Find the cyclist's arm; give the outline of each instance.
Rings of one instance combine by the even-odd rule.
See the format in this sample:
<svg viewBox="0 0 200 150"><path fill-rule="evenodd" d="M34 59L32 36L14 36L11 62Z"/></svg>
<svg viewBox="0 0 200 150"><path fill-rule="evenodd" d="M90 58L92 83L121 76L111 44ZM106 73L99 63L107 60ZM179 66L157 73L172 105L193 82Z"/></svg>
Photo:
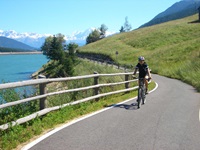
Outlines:
<svg viewBox="0 0 200 150"><path fill-rule="evenodd" d="M150 79L152 78L151 75L150 70L151 69L147 68L147 72Z"/></svg>
<svg viewBox="0 0 200 150"><path fill-rule="evenodd" d="M133 73L133 75L136 75L136 73L138 70L138 68L136 67Z"/></svg>

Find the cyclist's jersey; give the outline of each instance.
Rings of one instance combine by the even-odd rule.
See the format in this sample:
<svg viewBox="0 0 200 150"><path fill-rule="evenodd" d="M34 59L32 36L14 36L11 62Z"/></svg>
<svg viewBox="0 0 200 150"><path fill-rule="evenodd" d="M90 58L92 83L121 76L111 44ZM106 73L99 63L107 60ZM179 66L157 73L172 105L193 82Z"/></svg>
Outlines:
<svg viewBox="0 0 200 150"><path fill-rule="evenodd" d="M147 73L148 67L148 66L145 61L143 65L142 65L139 63L137 64L135 68L138 69L139 69L139 78L143 78L147 75L148 71Z"/></svg>

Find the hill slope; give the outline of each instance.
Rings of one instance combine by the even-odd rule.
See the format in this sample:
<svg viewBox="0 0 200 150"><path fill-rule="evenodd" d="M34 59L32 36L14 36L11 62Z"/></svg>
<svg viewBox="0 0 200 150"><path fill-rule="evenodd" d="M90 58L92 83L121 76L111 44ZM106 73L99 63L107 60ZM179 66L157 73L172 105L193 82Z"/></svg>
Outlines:
<svg viewBox="0 0 200 150"><path fill-rule="evenodd" d="M145 24L141 26L140 27L140 28L150 26L157 24L163 23L169 21L179 19L193 15L197 13L199 11L197 10L200 5L200 0L183 0L181 1L176 3L163 12L159 14L151 20Z"/></svg>
<svg viewBox="0 0 200 150"><path fill-rule="evenodd" d="M200 91L200 72L200 36L200 23L190 23L198 19L198 14L182 19L161 24L132 31L133 32L123 33L106 38L94 43L87 45L83 47L79 48L79 52L87 52L101 54L105 54L109 56L114 60L122 64L130 64L135 65L137 62L137 56L143 55L146 59L152 71L152 72L156 73L170 77L180 79L184 81L193 85ZM118 56L116 56L116 51L118 51Z"/></svg>
<svg viewBox="0 0 200 150"><path fill-rule="evenodd" d="M25 44L12 39L0 36L0 46L1 48L14 49L30 51L34 50L34 48Z"/></svg>

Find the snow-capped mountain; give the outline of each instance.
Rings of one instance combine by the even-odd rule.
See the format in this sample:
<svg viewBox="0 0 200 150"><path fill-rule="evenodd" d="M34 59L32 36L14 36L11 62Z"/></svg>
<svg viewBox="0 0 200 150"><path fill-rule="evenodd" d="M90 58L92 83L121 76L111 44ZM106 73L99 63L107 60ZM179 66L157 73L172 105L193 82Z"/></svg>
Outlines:
<svg viewBox="0 0 200 150"><path fill-rule="evenodd" d="M90 28L84 31L76 31L74 32L70 35L66 35L65 39L68 41L73 40L77 40L77 39L81 40L85 40L90 33L94 30L96 29L94 28Z"/></svg>
<svg viewBox="0 0 200 150"><path fill-rule="evenodd" d="M96 29L94 28L90 28L84 31L76 31L74 32L70 35L66 35L65 37L66 43L68 43L72 42L76 43L80 46L82 46L86 44L86 39L89 34L94 30Z"/></svg>
<svg viewBox="0 0 200 150"><path fill-rule="evenodd" d="M1 36L13 39L26 44L32 47L38 48L39 49L42 45L44 42L46 37L51 36L51 34L46 34L28 33L19 33L13 30L7 31L0 30L0 36ZM81 46L84 45L85 45L87 36L96 28L90 28L84 31L78 31L74 32L70 35L65 35L66 44L67 43L74 42ZM116 32L107 32L107 35L105 36L108 36L115 33Z"/></svg>
<svg viewBox="0 0 200 150"><path fill-rule="evenodd" d="M42 44L43 44L46 37L50 36L50 34L43 34L45 35L34 33L19 33L13 30L7 31L0 30L0 36L1 36L13 39L26 44L32 47L39 48L40 48Z"/></svg>

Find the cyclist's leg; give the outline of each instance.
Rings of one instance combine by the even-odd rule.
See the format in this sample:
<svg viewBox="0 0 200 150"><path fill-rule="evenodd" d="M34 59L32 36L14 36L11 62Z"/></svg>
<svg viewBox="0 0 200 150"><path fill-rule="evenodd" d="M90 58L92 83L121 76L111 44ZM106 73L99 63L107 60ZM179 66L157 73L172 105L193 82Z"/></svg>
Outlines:
<svg viewBox="0 0 200 150"><path fill-rule="evenodd" d="M138 90L138 94L136 102L137 101L138 103L139 93L139 87ZM138 78L138 88L140 83L139 79ZM140 78L140 77L139 76L139 78Z"/></svg>
<svg viewBox="0 0 200 150"><path fill-rule="evenodd" d="M148 93L148 80L144 78L145 88L146 86L146 91L145 91L147 95Z"/></svg>
<svg viewBox="0 0 200 150"><path fill-rule="evenodd" d="M148 80L144 79L144 84L145 82L146 89L148 89Z"/></svg>

